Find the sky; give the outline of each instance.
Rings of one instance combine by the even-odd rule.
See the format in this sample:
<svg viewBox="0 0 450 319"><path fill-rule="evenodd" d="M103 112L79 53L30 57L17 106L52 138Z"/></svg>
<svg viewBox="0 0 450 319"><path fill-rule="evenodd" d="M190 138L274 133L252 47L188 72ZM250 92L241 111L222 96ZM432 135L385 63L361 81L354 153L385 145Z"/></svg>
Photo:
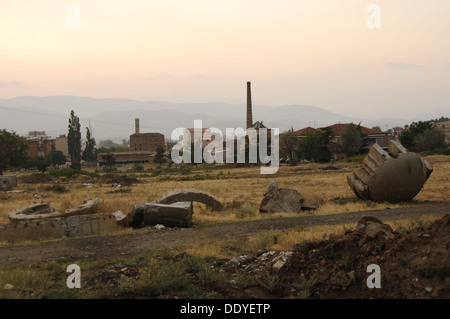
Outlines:
<svg viewBox="0 0 450 319"><path fill-rule="evenodd" d="M279 0L107 0L0 0L0 97L69 95L99 98L123 98L147 101L245 103L246 81L252 81L252 103L273 106L292 104L312 105L342 114L370 117L401 117L436 111L450 117L450 0Z"/></svg>

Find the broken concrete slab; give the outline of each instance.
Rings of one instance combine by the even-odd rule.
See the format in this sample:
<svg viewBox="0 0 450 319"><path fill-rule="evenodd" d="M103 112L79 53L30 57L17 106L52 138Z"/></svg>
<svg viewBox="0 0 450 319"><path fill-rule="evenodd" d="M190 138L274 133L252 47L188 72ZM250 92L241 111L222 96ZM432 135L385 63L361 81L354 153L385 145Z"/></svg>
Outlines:
<svg viewBox="0 0 450 319"><path fill-rule="evenodd" d="M154 225L161 224L167 227L191 227L193 211L193 204L189 201L184 202L180 202L169 204L163 204L156 202L136 204L131 211L123 221L123 225L130 227L136 227L143 223L147 225Z"/></svg>
<svg viewBox="0 0 450 319"><path fill-rule="evenodd" d="M294 212L299 212L302 210L306 210L317 209L318 205L316 201L312 200L308 200L304 198L304 196L297 191L293 189L285 188L279 188L275 180L271 180L269 184L267 191L263 194L264 198L262 200L260 204L259 211L262 213Z"/></svg>
<svg viewBox="0 0 450 319"><path fill-rule="evenodd" d="M84 204L75 208L60 212L58 212L47 203L36 204L29 206L17 209L9 213L8 214L10 221L14 223L16 222L34 220L41 220L49 218L78 216L77 215L95 214L98 210L99 200L97 199L90 199L86 201L85 200Z"/></svg>
<svg viewBox="0 0 450 319"><path fill-rule="evenodd" d="M17 186L17 176L13 175L0 175L0 191L10 191L12 188Z"/></svg>
<svg viewBox="0 0 450 319"><path fill-rule="evenodd" d="M93 214L64 217L60 217L41 219L22 220L14 223L0 223L0 241L15 242L26 240L35 240L52 239L70 237L86 236L117 231L123 229L118 223L114 214Z"/></svg>
<svg viewBox="0 0 450 319"><path fill-rule="evenodd" d="M220 211L224 208L222 202L218 200L215 196L206 192L193 189L177 189L168 192L160 197L156 202L162 204L171 204L179 202L192 201L200 202L206 205L216 211Z"/></svg>
<svg viewBox="0 0 450 319"><path fill-rule="evenodd" d="M192 223L193 207L192 202L186 201L187 202L182 202L170 204L171 205L156 203L150 203L147 208L144 212L144 224L149 225L154 225L161 224L167 227L190 227Z"/></svg>
<svg viewBox="0 0 450 319"><path fill-rule="evenodd" d="M0 224L0 241L7 241L11 242L23 240L36 240L91 235L123 229L120 221L125 217L117 213L109 214L106 213L102 214L97 213L99 203L98 199L91 199L84 202L84 204L75 208L60 212L51 207L49 203L41 203L14 210L8 214L11 223L4 223Z"/></svg>
<svg viewBox="0 0 450 319"><path fill-rule="evenodd" d="M425 160L420 157L417 153L409 152L397 141L391 141L388 148L389 154L376 144L372 145L368 154L364 159L362 165L351 174L347 175L347 181L350 187L357 196L364 200L371 200L377 202L383 202L385 201L393 203L411 201L420 191L433 170L432 166Z"/></svg>

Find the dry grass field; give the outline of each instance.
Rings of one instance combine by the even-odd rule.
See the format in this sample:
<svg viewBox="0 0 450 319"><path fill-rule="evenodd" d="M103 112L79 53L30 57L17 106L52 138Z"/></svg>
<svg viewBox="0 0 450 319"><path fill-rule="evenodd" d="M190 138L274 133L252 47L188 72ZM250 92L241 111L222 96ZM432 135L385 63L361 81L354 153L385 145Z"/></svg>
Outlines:
<svg viewBox="0 0 450 319"><path fill-rule="evenodd" d="M449 178L450 164L449 156L427 156L428 161L433 165L434 170L420 193L409 203L392 204L358 201L346 182L346 176L360 164L358 163L336 163L337 170L323 170L327 165L311 163L294 166L281 166L275 175L261 175L259 167L229 168L224 166L202 167L168 168L164 165L160 168L154 164L142 165L143 171L135 172L132 165L117 166L116 176L125 175L138 181L126 187L122 186L120 191L116 188L112 188L111 180L81 175L70 178L59 177L50 182L33 184L22 182L23 178L33 173L28 172L19 174L19 185L15 188L24 192L18 193L0 193L0 222L8 222L7 214L14 209L41 202L47 202L59 211L80 205L88 198L100 198L100 212L108 213L120 210L125 213L129 212L136 203L151 202L170 190L181 188L193 188L211 193L225 204L226 209L220 213L212 212L202 204L195 204L193 223L210 223L269 218L274 216L259 214L258 208L270 180L275 179L279 187L292 188L300 192L305 198L314 199L319 202L319 210L301 213L320 215L351 212L364 210L392 208L449 200L450 184ZM98 171L100 176L106 176L99 168L89 168L91 172ZM284 213L276 217L299 215ZM245 211L240 210L241 205L247 203ZM63 193L60 189L67 189Z"/></svg>
<svg viewBox="0 0 450 319"><path fill-rule="evenodd" d="M399 219L387 222L400 236L398 241L375 240L376 256L371 250L367 256L360 251L357 244L351 241L337 253L336 236L343 236L355 228L356 223L305 227L298 223L287 230L273 229L252 235L177 245L162 249L144 249L137 254L121 255L118 250L112 259L101 255L112 241L120 241L127 236L124 245L141 237L151 242L152 235L170 234L171 230L159 232L151 227L122 230L116 234L100 235L80 239L79 256L73 251L79 241L64 239L35 242L27 241L15 244L1 242L0 247L11 261L25 259L20 266L11 264L0 269L0 298L179 298L328 298L423 298L428 296L424 288L433 285L440 288L433 291L436 298L447 298L449 265L442 256L447 231L439 216L427 215L419 218ZM220 227L241 225L240 222L304 215L323 216L334 214L433 205L448 201L450 185L450 156L428 156L427 160L433 165L434 170L424 187L412 202L395 204L363 201L357 199L347 184L346 177L359 163L334 163L340 169L324 170L327 165L310 163L293 166L282 166L276 175L261 175L258 167L234 168L224 166L172 168L147 163L137 171L134 165L117 166L116 178L98 168L88 168L84 170L98 174L93 177L84 175L54 178L43 183L24 182L33 172L20 173L16 192L0 193L0 222L8 222L8 212L17 208L44 201L61 210L80 205L88 198L100 198L100 212L108 213L120 210L127 214L135 204L155 200L168 191L179 188L193 188L211 193L225 203L225 209L220 213L212 211L202 204L195 203L193 221L200 232L215 224ZM293 250L300 257L305 245L323 245L325 250L320 260L311 259L307 262L293 263L280 276L270 271L271 264L261 264L270 267L260 275L250 272L252 267L236 268L230 260L241 255L250 256L247 263L260 260L262 252L281 252ZM274 178L279 187L294 188L307 198L318 200L320 207L315 211L305 211L300 213L260 214L258 208L269 183ZM358 268L373 262L383 262L384 273L389 276L381 295L361 296L365 271ZM76 263L83 269L83 289L72 290L66 288L67 264ZM306 267L322 267L329 278L303 277ZM418 287L412 286L410 278L405 282L397 280L399 276L396 271L411 271L411 276L420 277ZM50 247L61 247L63 253L55 253L57 257L48 259L35 251L54 250ZM412 250L422 245L433 253L425 258ZM347 273L352 268L361 278L349 282ZM127 187L113 188L112 183L130 183ZM413 268L407 261L418 256ZM392 250L397 252L392 256L383 256ZM26 264L28 254L35 261ZM403 258L394 258L396 254L404 254ZM25 255L10 255L14 251ZM400 239L411 232L411 237ZM166 240L175 240L169 236Z"/></svg>

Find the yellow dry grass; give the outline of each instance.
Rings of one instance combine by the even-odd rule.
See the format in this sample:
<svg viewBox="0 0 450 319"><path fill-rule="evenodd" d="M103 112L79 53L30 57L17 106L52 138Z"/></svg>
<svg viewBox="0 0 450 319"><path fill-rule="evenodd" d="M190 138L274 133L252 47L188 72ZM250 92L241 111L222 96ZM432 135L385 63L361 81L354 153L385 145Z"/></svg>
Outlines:
<svg viewBox="0 0 450 319"><path fill-rule="evenodd" d="M317 211L300 213L321 215L388 208L419 204L428 201L446 201L449 197L450 183L448 173L450 169L450 156L430 156L426 158L434 167L434 171L422 190L411 203L392 204L367 202L355 200L355 196L347 184L346 178L348 174L358 167L359 163L339 163L334 165L343 168L339 170L319 170L324 164L301 164L293 167L281 166L275 175L261 175L259 167L239 168L193 168L187 173L166 173L153 177L148 174L137 174L141 183L132 185L130 193L107 193L112 190L110 184L101 184L97 179L90 179L84 176L70 180L64 180L60 183L69 187L70 191L62 194L44 190L49 184L20 184L15 188L27 191L22 193L0 193L0 222L8 222L8 212L18 208L41 202L47 202L59 211L80 205L88 198L100 198L100 212L113 212L119 210L127 214L135 204L154 201L168 191L179 188L193 188L211 193L226 204L226 209L220 213L210 211L207 207L201 204L196 204L193 219L194 223L204 223L225 222L299 215L295 213L290 214L260 215L257 209L270 180L275 179L279 187L296 189L306 198L317 200L320 206ZM240 204L248 203L253 205L255 213L243 216L237 214ZM207 179L197 180L176 180L182 178L203 174ZM145 164L146 171L157 170L155 164ZM130 172L131 166L118 166L122 173ZM37 199L34 194L48 194L46 198ZM84 186L85 183L92 183L93 187ZM343 199L341 204L334 200Z"/></svg>
<svg viewBox="0 0 450 319"><path fill-rule="evenodd" d="M350 223L350 224L315 226L306 228L300 225L288 231L282 230L272 230L256 235L251 236L243 243L240 243L246 247L240 247L243 253L250 254L255 254L260 251L286 251L291 249L296 245L306 242L311 242L331 239L330 236L339 236L344 235L347 230L353 230L357 223ZM231 243L224 241L220 242L192 245L184 249L188 254L205 257L210 256L226 259L236 255L235 249L230 252L229 246L237 248L236 244ZM442 217L438 216L429 215L413 219L401 219L385 222L387 224L391 226L394 231L408 230L414 227L429 224Z"/></svg>

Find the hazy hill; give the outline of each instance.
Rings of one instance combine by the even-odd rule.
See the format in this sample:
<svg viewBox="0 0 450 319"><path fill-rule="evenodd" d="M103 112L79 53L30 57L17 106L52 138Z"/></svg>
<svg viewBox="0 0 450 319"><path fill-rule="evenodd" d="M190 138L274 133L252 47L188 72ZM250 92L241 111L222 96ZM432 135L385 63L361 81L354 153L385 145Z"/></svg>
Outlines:
<svg viewBox="0 0 450 319"><path fill-rule="evenodd" d="M85 132L85 127L91 124L96 140L109 139L120 141L134 132L134 118L140 118L141 132L161 132L169 139L173 128L182 127L192 128L195 120L203 120L203 127L219 127L225 134L225 128L229 127L236 128L245 126L246 107L245 102L241 104L213 103L192 103L148 102L124 99L96 99L88 97L62 96L52 96L48 97L20 97L9 99L0 99L0 127L15 131L19 134L24 135L29 131L45 131L50 135L55 136L67 133L68 120L71 109L80 117L83 137ZM364 119L345 116L317 107L302 105L287 105L276 107L272 107L261 105L253 105L253 121L263 121L267 127L279 127L281 132L292 127L296 130L308 126L322 127L340 122L345 123L349 122L360 123L367 127L379 126L384 129L411 123L410 119L394 119L390 118L376 119Z"/></svg>

